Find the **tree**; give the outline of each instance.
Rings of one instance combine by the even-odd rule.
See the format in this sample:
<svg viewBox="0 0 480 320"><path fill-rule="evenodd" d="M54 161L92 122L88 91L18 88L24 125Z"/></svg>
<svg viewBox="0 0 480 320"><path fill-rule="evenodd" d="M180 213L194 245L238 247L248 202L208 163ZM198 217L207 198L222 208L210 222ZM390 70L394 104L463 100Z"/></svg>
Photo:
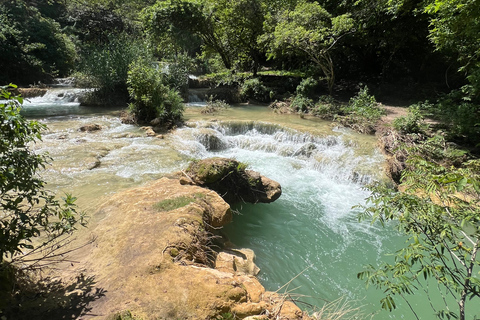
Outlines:
<svg viewBox="0 0 480 320"><path fill-rule="evenodd" d="M15 1L11 0L0 3L0 71L0 83L7 83L11 81L27 84L40 80L44 81L49 80L56 76L66 76L73 68L76 57L75 46L71 40L61 29L59 24L51 18L44 16L37 8L19 0Z"/></svg>
<svg viewBox="0 0 480 320"><path fill-rule="evenodd" d="M257 40L263 32L264 9L259 0L237 0L233 1L221 0L217 1L170 0L159 2L144 12L144 23L148 32L164 50L176 54L184 51L192 54L202 46L205 53L212 52L219 55L225 67L230 70L237 63L241 66L251 68L255 74L258 69L260 60L263 55L261 48Z"/></svg>
<svg viewBox="0 0 480 320"><path fill-rule="evenodd" d="M446 168L434 162L436 152L432 145L432 139L423 144L423 156L411 155L407 163L408 167L402 175L402 193L379 186L373 188L373 194L368 200L372 205L365 209L365 215L381 222L395 221L399 230L409 237L405 247L396 252L393 263L385 262L377 267L372 265L366 266L364 271L359 273L358 277L373 285L384 290L385 296L381 301L382 307L391 311L396 306L394 297L399 296L408 301L407 295L412 295L419 290L425 290L428 296L435 286L429 288L428 282L432 280L438 283L438 291L444 299L444 309L432 303L436 316L441 319L458 319L463 320L477 312L480 299L480 260L478 256L480 241L480 161L476 160L468 162L461 168ZM458 306L456 312L449 302L453 299Z"/></svg>
<svg viewBox="0 0 480 320"><path fill-rule="evenodd" d="M0 104L0 257L2 263L6 259L11 262L24 258L25 250L34 250L50 245L61 236L71 234L75 229L77 224L84 225L84 214L76 212L75 198L67 194L60 202L53 193L45 189L47 183L38 176L38 171L46 166L49 158L45 155L36 154L30 149L30 145L41 139L41 133L46 127L37 122L26 120L20 113L20 106L23 101L21 97L13 96L10 90L17 87L13 85L0 87L0 100L7 100ZM33 238L44 236L41 241L34 245Z"/></svg>
<svg viewBox="0 0 480 320"><path fill-rule="evenodd" d="M339 40L346 34L352 31L353 25L353 21L348 14L333 17L322 7L316 2L299 2L293 11L288 9L282 12L278 16L273 17L275 25L270 45L272 57L281 52L299 52L303 53L322 70L328 85L330 93L332 91L335 78L334 65L331 54L332 49L336 46Z"/></svg>

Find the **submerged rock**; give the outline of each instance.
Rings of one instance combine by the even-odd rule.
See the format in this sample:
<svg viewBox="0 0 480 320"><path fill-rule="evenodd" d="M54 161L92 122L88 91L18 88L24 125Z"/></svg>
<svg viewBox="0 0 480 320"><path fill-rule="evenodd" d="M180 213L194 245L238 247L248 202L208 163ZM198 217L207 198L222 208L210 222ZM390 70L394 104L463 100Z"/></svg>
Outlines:
<svg viewBox="0 0 480 320"><path fill-rule="evenodd" d="M102 126L98 124L87 124L89 125L85 125L79 128L79 131L86 132L91 132L98 131L102 129Z"/></svg>
<svg viewBox="0 0 480 320"><path fill-rule="evenodd" d="M254 203L260 202L267 203L273 202L281 196L281 187L279 183L261 175L257 172L250 170L246 170L246 165L235 160L224 158L211 158L192 162L185 172L191 182L204 187L214 190L224 198L228 203L232 203L240 201Z"/></svg>

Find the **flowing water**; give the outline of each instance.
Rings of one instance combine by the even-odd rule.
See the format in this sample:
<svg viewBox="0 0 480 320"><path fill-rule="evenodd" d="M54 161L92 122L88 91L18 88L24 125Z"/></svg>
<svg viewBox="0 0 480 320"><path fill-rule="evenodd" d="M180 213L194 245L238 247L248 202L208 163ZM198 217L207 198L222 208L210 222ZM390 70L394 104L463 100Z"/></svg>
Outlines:
<svg viewBox="0 0 480 320"><path fill-rule="evenodd" d="M366 290L364 283L355 277L364 264L375 264L384 259L386 253L395 251L403 241L392 228L384 228L357 220L358 209L351 208L362 203L369 194L364 188L367 183L383 179L383 158L375 146L375 137L356 134L348 130L332 128L330 123L313 118L303 119L295 115L276 115L266 108L258 106L236 106L212 115L202 115L199 107L188 107L185 114L189 125L162 137L147 137L140 127L119 123L119 110L80 107L75 98L60 102L67 94L57 90L42 99L33 99L23 107L26 116L36 118L47 125L49 129L35 148L39 152L48 152L54 162L43 174L50 187L60 192L71 192L79 198L78 203L88 213L93 213L95 209L106 197L123 189L136 186L186 167L191 158L205 158L214 156L231 157L246 163L252 168L282 184L283 195L273 204L242 204L235 207L239 213L224 231L235 246L252 248L257 254L257 264L262 270L258 277L267 289L275 291L294 278L281 292L288 292L307 304L322 305L325 300L331 301L343 296L353 301L355 306L364 305L365 314L374 314L374 319L397 318L412 318L406 306L401 304L395 313L377 312L381 295L375 290ZM99 124L103 129L93 132L83 132L78 129L85 124ZM431 310L426 307L420 319L430 319ZM422 305L422 299L417 299L417 307Z"/></svg>

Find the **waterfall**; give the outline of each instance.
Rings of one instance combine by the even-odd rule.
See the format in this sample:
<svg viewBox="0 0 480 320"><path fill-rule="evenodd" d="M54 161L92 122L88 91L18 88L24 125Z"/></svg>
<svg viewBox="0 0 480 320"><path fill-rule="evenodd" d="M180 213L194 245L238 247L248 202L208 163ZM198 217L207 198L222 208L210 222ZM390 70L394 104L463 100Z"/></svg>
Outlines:
<svg viewBox="0 0 480 320"><path fill-rule="evenodd" d="M235 154L242 152L260 152L275 155L288 161L296 161L298 166L318 171L340 181L350 181L364 185L370 183L374 179L381 179L381 170L378 170L383 162L383 157L378 153L372 155L355 155L355 144L340 135L333 135L317 136L310 133L301 132L274 124L251 121L226 121L224 122L202 122L190 123L189 127L177 130L177 143L180 150L190 157L204 158L218 155Z"/></svg>

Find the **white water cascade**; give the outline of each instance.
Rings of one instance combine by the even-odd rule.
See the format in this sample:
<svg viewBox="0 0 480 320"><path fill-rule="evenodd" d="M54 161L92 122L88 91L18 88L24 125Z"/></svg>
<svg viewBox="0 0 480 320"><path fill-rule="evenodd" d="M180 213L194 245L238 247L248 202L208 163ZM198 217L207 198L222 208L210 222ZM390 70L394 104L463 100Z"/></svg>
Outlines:
<svg viewBox="0 0 480 320"><path fill-rule="evenodd" d="M37 152L49 152L54 162L43 174L50 186L60 192L70 192L79 198L78 204L91 215L101 203L113 193L145 183L186 167L192 158L231 157L248 164L250 168L281 183L283 195L273 204L240 204L234 208L240 212L224 231L235 246L252 248L256 252L258 264L262 270L259 277L268 290L276 290L295 277L287 290L292 294L306 295L299 300L321 306L324 300L331 301L343 296L355 302L355 306L365 305L365 314L375 314L373 319L398 318L409 319L409 310L401 304L395 313L377 313L381 292L365 289L365 284L355 277L365 264L375 264L404 242L393 230L364 222L358 222L357 215L360 210L351 208L362 203L369 194L364 188L367 183L383 179L383 157L375 147L375 138L356 134L346 129L331 128L329 123L315 119L301 119L297 116L275 115L265 107L241 106L227 109L213 115L202 115L197 107L186 108L187 125L159 138L146 136L141 128L120 123L117 111L93 110L81 111L79 106L69 111L69 102L63 103L52 116L50 110L57 107L40 101L35 105L32 100L23 110L27 116L40 117L49 128L42 141L34 145ZM85 124L99 124L102 129L94 132L83 132L78 129Z"/></svg>

